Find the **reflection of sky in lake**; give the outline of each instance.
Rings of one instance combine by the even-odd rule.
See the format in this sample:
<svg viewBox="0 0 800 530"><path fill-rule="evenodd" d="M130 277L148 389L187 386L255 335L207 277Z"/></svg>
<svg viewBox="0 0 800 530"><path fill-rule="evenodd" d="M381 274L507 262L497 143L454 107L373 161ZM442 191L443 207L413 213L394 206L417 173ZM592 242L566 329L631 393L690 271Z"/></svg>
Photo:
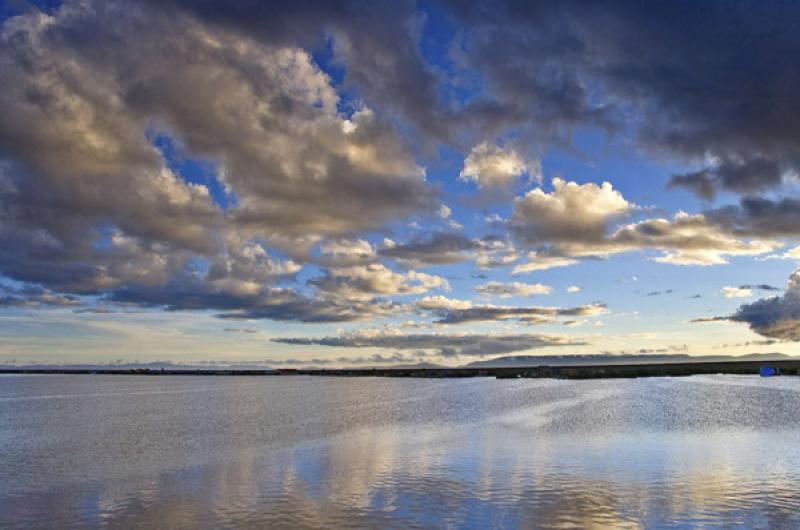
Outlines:
<svg viewBox="0 0 800 530"><path fill-rule="evenodd" d="M226 527L530 527L577 528L699 526L794 528L800 526L800 408L800 379L714 376L673 379L581 381L468 379L464 380L51 376L0 377L0 527Z"/></svg>

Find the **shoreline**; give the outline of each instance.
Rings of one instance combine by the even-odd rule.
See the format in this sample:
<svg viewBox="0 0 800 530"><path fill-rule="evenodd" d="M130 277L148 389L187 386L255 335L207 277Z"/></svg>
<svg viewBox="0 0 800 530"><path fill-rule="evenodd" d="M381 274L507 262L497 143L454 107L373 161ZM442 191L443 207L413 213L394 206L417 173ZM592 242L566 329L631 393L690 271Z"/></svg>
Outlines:
<svg viewBox="0 0 800 530"><path fill-rule="evenodd" d="M443 378L493 377L500 379L519 378L596 379L650 377L669 377L708 374L758 375L761 368L767 367L779 370L780 375L800 375L800 359L796 360L702 362L609 364L595 365L546 365L513 367L449 368L305 368L255 369L142 369L84 368L79 369L59 368L1 368L0 374L134 375L157 376L163 375L200 376L294 376L298 375L313 376L360 377Z"/></svg>

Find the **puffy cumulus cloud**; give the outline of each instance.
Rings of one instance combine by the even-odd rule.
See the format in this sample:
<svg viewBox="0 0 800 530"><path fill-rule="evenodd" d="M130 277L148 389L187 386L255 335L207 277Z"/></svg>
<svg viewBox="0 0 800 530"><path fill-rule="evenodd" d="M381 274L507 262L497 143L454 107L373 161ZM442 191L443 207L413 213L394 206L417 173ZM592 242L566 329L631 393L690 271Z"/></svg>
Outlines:
<svg viewBox="0 0 800 530"><path fill-rule="evenodd" d="M320 246L320 259L323 264L331 266L349 266L376 262L377 256L374 248L369 242L363 239L351 240L353 239L340 239L323 242Z"/></svg>
<svg viewBox="0 0 800 530"><path fill-rule="evenodd" d="M517 238L529 245L538 245L553 241L564 242L589 242L604 238L611 222L631 212L635 207L607 182L600 185L589 183L581 185L558 178L552 179L553 191L549 194L538 188L515 200L509 227Z"/></svg>
<svg viewBox="0 0 800 530"><path fill-rule="evenodd" d="M297 264L288 261L277 271L256 248L260 241L299 256L323 238L376 228L436 203L421 168L414 161L388 121L365 106L347 115L338 112L339 98L328 76L315 65L309 53L285 40L260 40L232 26L208 22L179 8L166 11L154 3L68 2L48 14L33 10L4 20L0 34L0 75L4 79L0 108L0 271L7 276L70 292L93 292L135 286L164 285L197 259L209 261L208 282L238 281L237 288L257 290L257 284L296 272ZM156 146L158 134L171 138L184 158L207 160L214 169L212 177L233 199L223 208L206 186L186 181Z"/></svg>
<svg viewBox="0 0 800 530"><path fill-rule="evenodd" d="M439 295L434 296L430 296L420 299L415 302L416 307L424 310L437 311L456 311L468 309L472 307L472 302L465 300L454 299Z"/></svg>
<svg viewBox="0 0 800 530"><path fill-rule="evenodd" d="M566 291L571 294L577 293L581 291L581 288L577 286L573 285L568 287L567 287Z"/></svg>
<svg viewBox="0 0 800 530"><path fill-rule="evenodd" d="M229 242L225 252L216 256L210 261L208 273L205 278L206 282L227 292L244 295L257 293L266 285L276 281L294 276L301 269L300 265L290 260L281 262L273 259L262 245L254 241L239 243Z"/></svg>
<svg viewBox="0 0 800 530"><path fill-rule="evenodd" d="M473 147L464 161L463 167L458 178L464 181L472 181L482 188L508 188L520 177L524 174L528 174L537 181L541 179L541 171L538 161L528 161L512 147L501 147L484 142Z"/></svg>
<svg viewBox="0 0 800 530"><path fill-rule="evenodd" d="M676 213L672 219L652 218L611 228L608 222L634 207L609 185L601 187L591 184L580 186L574 183L561 183L551 195L537 189L517 201L509 226L517 238L524 244L537 246L541 249L529 254L529 262L515 267L514 272L519 273L574 264L577 259L604 257L615 254L640 250L659 250L663 255L653 258L656 262L680 265L711 265L727 263L728 256L755 256L769 252L783 245L779 241L768 239L754 239L737 233L703 214Z"/></svg>
<svg viewBox="0 0 800 530"><path fill-rule="evenodd" d="M790 276L784 295L763 299L740 306L734 314L729 316L696 319L695 322L723 321L738 322L748 324L751 330L763 336L780 340L796 341L800 340L800 270L796 270Z"/></svg>
<svg viewBox="0 0 800 530"><path fill-rule="evenodd" d="M657 250L663 252L654 261L679 265L710 265L727 263L727 256L754 256L769 252L782 245L775 240L747 239L747 235L723 225L716 217L678 212L672 219L654 218L613 227L612 222L631 212L636 206L628 201L607 182L599 186L592 183L582 185L554 178L554 190L549 194L537 189L516 200L508 225L515 238L524 245L539 247L528 255L528 262L515 266L515 274L575 264L580 259L600 257L639 250Z"/></svg>
<svg viewBox="0 0 800 530"><path fill-rule="evenodd" d="M379 348L399 350L414 350L433 351L438 355L445 357L464 356L481 356L507 353L554 346L566 346L585 345L584 341L571 339L563 336L553 335L523 334L510 335L488 334L406 334L380 331L348 334L335 337L309 338L276 338L271 340L278 343L307 346L313 345L348 348Z"/></svg>
<svg viewBox="0 0 800 530"><path fill-rule="evenodd" d="M702 214L693 215L679 212L671 220L656 218L620 227L595 249L587 248L584 252L595 253L601 247L605 247L609 253L621 252L639 249L656 249L662 251L664 255L654 258L656 262L680 265L711 265L727 263L727 256L754 256L767 253L783 245L779 242L771 240L743 240L713 224Z"/></svg>
<svg viewBox="0 0 800 530"><path fill-rule="evenodd" d="M721 288L721 293L727 298L744 298L749 297L753 295L753 289L728 286Z"/></svg>
<svg viewBox="0 0 800 530"><path fill-rule="evenodd" d="M597 303L569 308L533 306L516 306L478 305L468 301L451 299L439 296L440 297L428 297L418 300L415 304L418 309L428 311L437 316L436 324L461 324L470 322L517 321L532 325L550 323L561 317L586 317L599 315L608 312L605 304Z"/></svg>
<svg viewBox="0 0 800 530"><path fill-rule="evenodd" d="M324 297L334 297L349 300L369 300L377 296L422 294L435 289L450 289L447 280L441 277L415 271L409 271L404 274L395 272L379 262L366 265L335 268L329 270L322 276L309 281L319 292Z"/></svg>
<svg viewBox="0 0 800 530"><path fill-rule="evenodd" d="M767 15L757 3L728 4L681 1L652 6L623 1L588 6L583 2L570 0L556 3L503 0L488 7L479 2L443 1L459 25L458 65L484 80L483 98L475 97L471 109L485 128L519 128L522 133L545 141L562 138L578 124L612 128L634 127L640 144L652 153L678 158L701 166L697 173L676 178L674 182L711 197L717 188L747 193L779 184L787 175L800 172L800 111L792 96L800 90L800 78L786 58L797 55L800 45L795 29L800 7L791 2L772 5Z"/></svg>
<svg viewBox="0 0 800 530"><path fill-rule="evenodd" d="M546 295L552 292L552 287L539 283L532 284L517 282L504 283L493 281L474 288L474 291L482 295L491 296L495 296L500 298L523 297L528 297L538 295Z"/></svg>

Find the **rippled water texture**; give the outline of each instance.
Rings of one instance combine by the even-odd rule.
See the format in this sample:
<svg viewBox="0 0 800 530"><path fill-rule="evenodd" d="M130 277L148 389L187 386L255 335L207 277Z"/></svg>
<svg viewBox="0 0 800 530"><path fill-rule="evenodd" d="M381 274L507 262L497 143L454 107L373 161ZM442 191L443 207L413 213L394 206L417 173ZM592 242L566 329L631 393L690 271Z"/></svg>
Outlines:
<svg viewBox="0 0 800 530"><path fill-rule="evenodd" d="M428 528L586 528L689 527L800 528L800 378L708 377L582 381L473 379L429 380L372 378L55 376L0 376L0 527L173 528L263 527L278 528Z"/></svg>

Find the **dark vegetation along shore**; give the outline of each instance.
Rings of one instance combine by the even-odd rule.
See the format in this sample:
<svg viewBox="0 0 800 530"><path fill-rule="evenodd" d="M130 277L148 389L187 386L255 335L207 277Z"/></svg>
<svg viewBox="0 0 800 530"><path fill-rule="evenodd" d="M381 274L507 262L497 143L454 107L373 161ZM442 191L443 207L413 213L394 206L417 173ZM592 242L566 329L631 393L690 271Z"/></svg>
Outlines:
<svg viewBox="0 0 800 530"><path fill-rule="evenodd" d="M673 376L686 376L700 374L759 374L763 368L773 368L782 375L800 375L800 359L794 360L762 360L707 362L647 363L550 366L546 365L502 367L371 368L259 369L162 369L136 368L116 369L112 368L82 369L34 367L0 368L0 374L93 374L116 375L195 375L212 376L217 375L240 376L299 376L383 377L461 378L468 377L585 379Z"/></svg>

